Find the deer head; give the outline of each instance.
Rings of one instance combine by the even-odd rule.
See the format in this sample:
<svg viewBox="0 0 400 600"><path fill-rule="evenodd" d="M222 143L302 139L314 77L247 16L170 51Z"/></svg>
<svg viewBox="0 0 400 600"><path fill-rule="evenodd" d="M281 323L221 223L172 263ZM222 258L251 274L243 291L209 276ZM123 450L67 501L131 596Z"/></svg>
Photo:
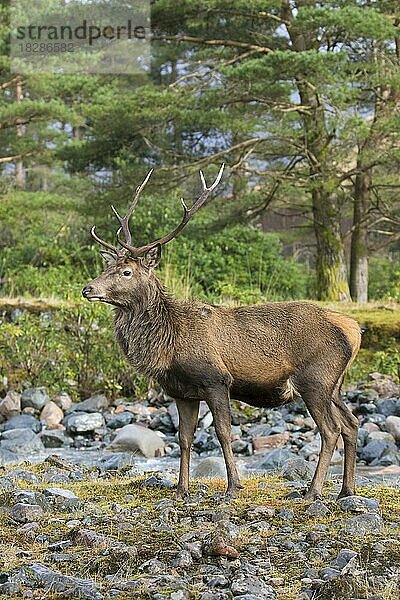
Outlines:
<svg viewBox="0 0 400 600"><path fill-rule="evenodd" d="M224 168L224 163L220 169L216 178L211 186L207 187L203 173L199 171L203 191L189 209L182 198L183 216L181 221L175 229L163 237L141 247L133 247L132 242L132 237L129 227L129 220L133 213L138 202L140 195L151 176L152 169L147 175L143 182L136 190L132 203L124 217L120 216L114 206L111 207L120 225L116 237L121 249L103 240L97 235L95 225L91 230L92 237L108 251L101 253L106 262L106 267L102 274L83 288L82 293L85 298L90 301L101 301L117 306L129 306L134 301L143 296L143 291L149 287L149 281L153 276L152 271L160 262L162 246L176 237L187 224L192 217L204 204L221 179Z"/></svg>

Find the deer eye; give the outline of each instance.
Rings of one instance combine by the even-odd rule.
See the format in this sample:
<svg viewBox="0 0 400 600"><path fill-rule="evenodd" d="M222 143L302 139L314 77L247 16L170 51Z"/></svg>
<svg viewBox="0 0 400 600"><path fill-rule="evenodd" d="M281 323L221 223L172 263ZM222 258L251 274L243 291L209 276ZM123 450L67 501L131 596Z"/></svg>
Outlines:
<svg viewBox="0 0 400 600"><path fill-rule="evenodd" d="M130 276L132 272L130 271L132 270L126 270L122 272L123 276L128 277Z"/></svg>

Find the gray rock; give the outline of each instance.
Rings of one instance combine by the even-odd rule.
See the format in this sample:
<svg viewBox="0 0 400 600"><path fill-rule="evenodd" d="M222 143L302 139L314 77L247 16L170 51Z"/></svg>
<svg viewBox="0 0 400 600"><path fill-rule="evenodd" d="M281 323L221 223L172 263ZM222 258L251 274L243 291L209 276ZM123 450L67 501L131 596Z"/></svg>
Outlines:
<svg viewBox="0 0 400 600"><path fill-rule="evenodd" d="M13 429L8 431L4 431L1 435L0 442L0 447L19 455L26 455L43 451L44 447L39 437L30 429Z"/></svg>
<svg viewBox="0 0 400 600"><path fill-rule="evenodd" d="M247 597L250 600L250 596L255 600L261 599L266 600L276 600L276 594L273 588L269 585L268 585L258 577L254 575L250 575L246 573L238 573L232 578L231 590L235 598L239 596L242 600Z"/></svg>
<svg viewBox="0 0 400 600"><path fill-rule="evenodd" d="M134 414L129 411L124 411L124 412L114 415L107 421L107 426L112 429L118 429L123 427L131 423L134 419Z"/></svg>
<svg viewBox="0 0 400 600"><path fill-rule="evenodd" d="M384 431L371 431L368 436L368 443L377 440L384 440L389 442L393 444L395 444L395 439L391 433Z"/></svg>
<svg viewBox="0 0 400 600"><path fill-rule="evenodd" d="M357 556L357 552L354 551L350 549L341 549L335 559L331 561L330 566L334 568L336 568L340 570L344 568L348 563L351 559Z"/></svg>
<svg viewBox="0 0 400 600"><path fill-rule="evenodd" d="M67 431L73 433L84 433L91 432L97 429L102 427L104 424L104 419L102 414L98 412L87 413L83 412L75 413L75 412L70 414L65 418L63 422L66 427Z"/></svg>
<svg viewBox="0 0 400 600"><path fill-rule="evenodd" d="M366 534L371 532L376 533L380 531L384 526L382 518L376 513L364 513L336 523L342 527L343 533L356 536L363 536Z"/></svg>
<svg viewBox="0 0 400 600"><path fill-rule="evenodd" d="M340 571L337 569L330 567L326 567L322 569L321 568L320 574L322 579L325 581L336 578L336 577L340 576Z"/></svg>
<svg viewBox="0 0 400 600"><path fill-rule="evenodd" d="M343 510L351 512L362 513L380 513L380 509L378 499L370 498L354 495L355 496L350 496L339 499L338 503Z"/></svg>
<svg viewBox="0 0 400 600"><path fill-rule="evenodd" d="M55 448L70 447L73 442L72 438L68 436L64 430L45 430L38 434L45 448Z"/></svg>
<svg viewBox="0 0 400 600"><path fill-rule="evenodd" d="M307 459L312 456L315 455L319 455L321 448L321 440L319 432L315 437L310 443L306 444L300 449L299 453L303 458Z"/></svg>
<svg viewBox="0 0 400 600"><path fill-rule="evenodd" d="M31 415L23 414L11 418L5 423L1 427L2 431L6 431L14 429L30 429L36 433L40 432L42 428L40 421Z"/></svg>
<svg viewBox="0 0 400 600"><path fill-rule="evenodd" d="M256 469L268 471L275 471L280 470L285 462L294 457L293 453L286 449L275 449L265 454L255 466Z"/></svg>
<svg viewBox="0 0 400 600"><path fill-rule="evenodd" d="M151 430L134 424L130 424L120 429L108 448L117 451L129 451L141 454L148 458L163 454L165 445L164 442L158 434Z"/></svg>
<svg viewBox="0 0 400 600"><path fill-rule="evenodd" d="M97 463L102 472L111 471L118 471L134 464L134 459L132 453L127 452L123 453L109 453L109 452L101 457Z"/></svg>
<svg viewBox="0 0 400 600"><path fill-rule="evenodd" d="M55 487L53 488L47 488L43 490L43 494L51 498L64 499L79 499L76 495L75 493L68 489Z"/></svg>
<svg viewBox="0 0 400 600"><path fill-rule="evenodd" d="M175 428L177 431L179 424L179 416L177 408L175 402L171 402L167 407L168 413Z"/></svg>
<svg viewBox="0 0 400 600"><path fill-rule="evenodd" d="M72 404L72 402L71 398L68 393L64 392L60 392L57 396L53 398L53 402L60 408L64 411L66 411L71 408Z"/></svg>
<svg viewBox="0 0 400 600"><path fill-rule="evenodd" d="M3 583L0 583L0 595L3 596L9 596L16 597L16 594L19 594L21 590L20 591L21 586L19 582L17 581L10 580ZM18 596L22 598L22 595Z"/></svg>
<svg viewBox="0 0 400 600"><path fill-rule="evenodd" d="M49 502L46 498L41 492L30 490L21 490L19 489L13 493L13 497L16 503L19 503L31 505L38 505L45 511L50 510L51 506Z"/></svg>
<svg viewBox="0 0 400 600"><path fill-rule="evenodd" d="M0 491L9 491L15 489L15 483L7 476L0 476Z"/></svg>
<svg viewBox="0 0 400 600"><path fill-rule="evenodd" d="M26 482L35 484L35 485L40 483L40 481L36 475L31 471L23 469L15 469L7 472L7 476L14 481L21 482Z"/></svg>
<svg viewBox="0 0 400 600"><path fill-rule="evenodd" d="M315 500L308 508L305 513L309 515L309 516L318 517L326 517L331 512L329 508L320 500Z"/></svg>
<svg viewBox="0 0 400 600"><path fill-rule="evenodd" d="M399 417L400 415L400 403L399 399L395 398L388 398L386 399L381 399L376 402L377 409L379 413L384 415L387 417L393 415Z"/></svg>
<svg viewBox="0 0 400 600"><path fill-rule="evenodd" d="M36 583L45 588L45 590L64 594L64 597L81 598L89 600L103 600L104 596L98 591L98 585L91 580L87 579L80 579L75 577L64 575L45 566L39 563L35 563L25 568L29 577L33 579Z"/></svg>
<svg viewBox="0 0 400 600"><path fill-rule="evenodd" d="M217 478L226 478L226 468L224 460L222 457L206 457L200 461L198 465L194 469L192 475L195 479L208 478L208 477Z"/></svg>
<svg viewBox="0 0 400 600"><path fill-rule="evenodd" d="M24 523L36 521L42 519L44 512L41 506L37 505L28 504L20 503L16 503L12 508L11 515L14 520L19 522Z"/></svg>
<svg viewBox="0 0 400 600"><path fill-rule="evenodd" d="M30 407L38 411L40 411L50 399L44 387L40 387L38 388L29 388L25 390L22 394L21 399L21 405L22 409Z"/></svg>
<svg viewBox="0 0 400 600"><path fill-rule="evenodd" d="M367 464L371 464L373 461L377 461L377 463L383 459L385 455L389 454L389 452L396 453L397 449L395 445L385 440L375 440L370 442L365 446L361 449L360 456L361 460L364 460Z"/></svg>
<svg viewBox="0 0 400 600"><path fill-rule="evenodd" d="M193 564L193 560L191 554L186 550L181 550L174 558L172 561L172 566L181 568L185 568L189 567Z"/></svg>
<svg viewBox="0 0 400 600"><path fill-rule="evenodd" d="M304 459L300 457L294 457L296 458L291 458L283 463L281 470L281 475L286 479L290 481L294 481L301 480L309 481L312 479L313 471L311 467L309 462Z"/></svg>
<svg viewBox="0 0 400 600"><path fill-rule="evenodd" d="M15 453L8 450L0 446L0 466L6 466L18 464L21 460L19 456Z"/></svg>
<svg viewBox="0 0 400 600"><path fill-rule="evenodd" d="M69 411L78 412L91 413L95 413L103 411L107 409L109 405L108 399L105 395L99 394L101 395L95 395L89 398L82 402L72 405Z"/></svg>

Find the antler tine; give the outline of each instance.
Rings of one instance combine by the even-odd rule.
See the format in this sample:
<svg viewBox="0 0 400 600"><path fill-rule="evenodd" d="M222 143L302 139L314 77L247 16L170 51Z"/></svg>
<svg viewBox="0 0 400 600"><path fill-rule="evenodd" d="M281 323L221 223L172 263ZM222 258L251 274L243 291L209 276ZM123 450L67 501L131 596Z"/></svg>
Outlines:
<svg viewBox="0 0 400 600"><path fill-rule="evenodd" d="M119 251L116 247L109 243L101 239L95 232L96 226L94 225L91 229L90 233L95 240L103 246L112 251L114 253L118 255Z"/></svg>
<svg viewBox="0 0 400 600"><path fill-rule="evenodd" d="M154 169L151 169L144 180L136 189L135 195L133 199L132 203L125 216L121 217L113 205L111 205L111 208L121 226L122 227L118 230L117 237L118 241L120 242L118 235L122 229L127 245L131 248L132 237L131 233L129 229L129 220L138 202L140 195L152 174Z"/></svg>
<svg viewBox="0 0 400 600"><path fill-rule="evenodd" d="M189 210L182 198L181 200L183 208L183 216L179 225L171 232L165 236L149 244L138 248L134 248L128 244L124 243L118 238L119 243L126 249L130 251L133 256L136 257L157 245L163 245L175 238L186 225L191 218L203 205L211 193L217 186L221 180L225 165L223 163L213 184L208 188L203 174L200 170L200 177L203 190L198 198Z"/></svg>

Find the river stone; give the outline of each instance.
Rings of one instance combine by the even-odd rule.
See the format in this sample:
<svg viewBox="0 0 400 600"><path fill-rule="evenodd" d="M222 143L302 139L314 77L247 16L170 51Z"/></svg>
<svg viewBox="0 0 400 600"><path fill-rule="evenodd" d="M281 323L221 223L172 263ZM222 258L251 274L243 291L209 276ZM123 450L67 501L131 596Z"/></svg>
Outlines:
<svg viewBox="0 0 400 600"><path fill-rule="evenodd" d="M89 579L82 579L62 574L49 568L42 564L38 563L34 563L25 568L27 576L45 588L46 591L56 592L76 598L81 598L89 600L103 600L104 596L98 591L98 585Z"/></svg>
<svg viewBox="0 0 400 600"><path fill-rule="evenodd" d="M23 414L10 418L6 423L2 424L1 429L4 431L15 429L30 429L36 433L40 432L42 428L40 421L31 415Z"/></svg>
<svg viewBox="0 0 400 600"><path fill-rule="evenodd" d="M198 465L194 468L192 476L197 479L210 477L215 478L226 478L227 474L224 459L221 457L206 457L200 461Z"/></svg>
<svg viewBox="0 0 400 600"><path fill-rule="evenodd" d="M65 499L79 499L76 495L75 493L68 489L55 487L53 488L47 488L42 491L44 495L50 497L48 498Z"/></svg>
<svg viewBox="0 0 400 600"><path fill-rule="evenodd" d="M320 500L316 499L308 508L307 507L306 514L313 517L326 517L331 512L329 508Z"/></svg>
<svg viewBox="0 0 400 600"><path fill-rule="evenodd" d="M356 536L363 536L368 533L378 533L383 528L384 524L382 518L376 513L364 513L335 523L342 526L343 533Z"/></svg>
<svg viewBox="0 0 400 600"><path fill-rule="evenodd" d="M370 442L365 446L361 449L360 456L361 460L364 460L368 465L374 461L380 461L384 455L386 455L390 452L396 452L397 450L396 446L392 443L385 440L375 440Z"/></svg>
<svg viewBox="0 0 400 600"><path fill-rule="evenodd" d="M388 398L386 399L382 399L377 401L376 405L377 407L377 411L387 417L394 415L398 417L400 416L400 403L399 399L393 398Z"/></svg>
<svg viewBox="0 0 400 600"><path fill-rule="evenodd" d="M120 429L108 448L115 451L129 451L139 453L148 458L154 457L163 453L165 444L159 435L151 430L134 424L130 424Z"/></svg>
<svg viewBox="0 0 400 600"><path fill-rule="evenodd" d="M371 431L368 436L368 443L375 440L384 440L390 442L390 443L395 444L396 441L392 434L388 432L378 430L380 431Z"/></svg>
<svg viewBox="0 0 400 600"><path fill-rule="evenodd" d="M73 442L72 438L67 435L64 430L58 430L45 430L40 433L39 436L45 448L56 448L67 447L71 446Z"/></svg>
<svg viewBox="0 0 400 600"><path fill-rule="evenodd" d="M112 429L118 429L123 427L131 423L134 419L134 414L129 411L125 411L114 415L107 421L107 426Z"/></svg>
<svg viewBox="0 0 400 600"><path fill-rule="evenodd" d="M6 419L9 419L18 415L21 411L21 395L11 389L4 398L0 400L0 415Z"/></svg>
<svg viewBox="0 0 400 600"><path fill-rule="evenodd" d="M179 416L177 407L175 402L171 402L167 407L168 413L170 417L174 427L177 431L179 424Z"/></svg>
<svg viewBox="0 0 400 600"><path fill-rule="evenodd" d="M313 471L308 461L300 457L294 457L296 458L291 458L283 463L281 471L281 476L290 481L295 481L300 480L304 481L309 481L312 479Z"/></svg>
<svg viewBox="0 0 400 600"><path fill-rule="evenodd" d="M332 560L330 564L331 567L336 568L341 570L342 569L346 566L351 559L357 556L357 552L353 550L349 549L341 549L335 559Z"/></svg>
<svg viewBox="0 0 400 600"><path fill-rule="evenodd" d="M347 511L359 513L380 513L380 509L378 500L371 498L354 495L341 498L338 501L339 506L344 510Z"/></svg>
<svg viewBox="0 0 400 600"><path fill-rule="evenodd" d="M232 578L231 590L235 598L236 597L245 598L246 596L250 599L251 595L254 599L275 600L276 596L274 589L259 578L259 577L245 573L238 573Z"/></svg>
<svg viewBox="0 0 400 600"><path fill-rule="evenodd" d="M261 470L272 471L281 469L284 463L295 456L293 453L286 449L282 448L273 450L267 453L256 463L255 468Z"/></svg>
<svg viewBox="0 0 400 600"><path fill-rule="evenodd" d="M5 466L18 464L21 460L17 454L0 446L0 466Z"/></svg>
<svg viewBox="0 0 400 600"><path fill-rule="evenodd" d="M25 455L37 452L43 452L44 447L38 435L34 433L31 429L13 429L8 431L4 431L1 435L0 442L0 447L6 449L19 455Z"/></svg>
<svg viewBox="0 0 400 600"><path fill-rule="evenodd" d="M72 405L70 411L75 412L97 413L108 409L109 403L105 395L99 394L91 397L82 402Z"/></svg>
<svg viewBox="0 0 400 600"><path fill-rule="evenodd" d="M44 512L41 506L21 503L16 503L12 508L11 515L14 520L23 523L31 522L39 520L44 516Z"/></svg>
<svg viewBox="0 0 400 600"><path fill-rule="evenodd" d="M50 399L44 387L40 387L38 388L29 388L25 390L22 394L21 399L21 405L22 409L29 407L39 411L50 401Z"/></svg>
<svg viewBox="0 0 400 600"><path fill-rule="evenodd" d="M84 433L93 431L103 426L104 424L104 419L102 414L98 412L87 413L83 412L75 413L75 412L70 414L64 419L64 423L68 432L75 433Z"/></svg>
<svg viewBox="0 0 400 600"><path fill-rule="evenodd" d="M400 417L398 416L388 416L386 420L386 426L387 430L394 438L397 443L400 443Z"/></svg>
<svg viewBox="0 0 400 600"><path fill-rule="evenodd" d="M47 426L59 425L64 417L64 412L60 409L54 401L50 401L42 408L40 415L40 420L46 422Z"/></svg>
<svg viewBox="0 0 400 600"><path fill-rule="evenodd" d="M105 472L110 471L117 471L125 468L126 467L131 467L134 463L133 457L132 453L128 452L121 453L123 452L114 453L108 452L98 460L97 463L101 471Z"/></svg>

